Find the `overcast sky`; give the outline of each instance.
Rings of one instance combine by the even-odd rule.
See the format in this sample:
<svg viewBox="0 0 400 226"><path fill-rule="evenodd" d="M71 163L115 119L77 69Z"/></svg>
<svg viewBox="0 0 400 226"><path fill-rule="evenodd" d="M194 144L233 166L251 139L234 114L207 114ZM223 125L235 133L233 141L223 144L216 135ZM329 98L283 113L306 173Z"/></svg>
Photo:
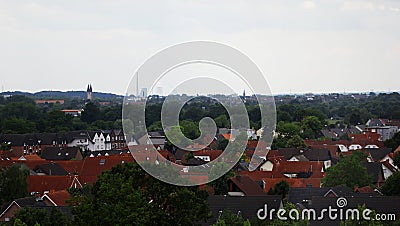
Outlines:
<svg viewBox="0 0 400 226"><path fill-rule="evenodd" d="M400 1L266 1L262 0L188 1L54 1L0 1L0 86L3 91L84 90L88 83L92 83L94 91L110 92L120 94L124 94L131 78L137 68L149 57L162 49L172 45L191 40L209 40L224 43L239 49L250 57L264 73L274 94L313 92L317 93L363 91L400 91Z"/></svg>

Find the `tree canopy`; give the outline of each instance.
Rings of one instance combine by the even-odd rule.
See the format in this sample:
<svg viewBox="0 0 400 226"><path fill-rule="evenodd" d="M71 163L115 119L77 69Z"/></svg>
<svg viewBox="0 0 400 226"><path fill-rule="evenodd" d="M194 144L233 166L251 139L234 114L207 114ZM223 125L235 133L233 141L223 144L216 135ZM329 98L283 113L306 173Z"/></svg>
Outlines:
<svg viewBox="0 0 400 226"><path fill-rule="evenodd" d="M14 164L9 167L0 169L0 203L2 204L13 201L15 199L24 197L28 195L28 187L26 179L29 174L29 171L24 165Z"/></svg>
<svg viewBox="0 0 400 226"><path fill-rule="evenodd" d="M353 152L350 156L342 157L336 165L332 166L327 169L325 178L322 179L322 185L325 187L333 187L339 185L345 185L352 189L357 185L357 186L361 187L369 185L372 183L372 179L368 174L365 166L362 165L362 162L365 157L363 153L359 152Z"/></svg>
<svg viewBox="0 0 400 226"><path fill-rule="evenodd" d="M167 184L149 175L139 166L135 163L126 163L113 168L111 171L106 171L102 173L92 187L86 187L84 191L80 192L73 192L73 197L70 204L73 205L74 224L79 225L182 225L190 225L196 222L200 222L204 221L208 218L210 213L208 209L207 199L208 193L195 187L183 187Z"/></svg>

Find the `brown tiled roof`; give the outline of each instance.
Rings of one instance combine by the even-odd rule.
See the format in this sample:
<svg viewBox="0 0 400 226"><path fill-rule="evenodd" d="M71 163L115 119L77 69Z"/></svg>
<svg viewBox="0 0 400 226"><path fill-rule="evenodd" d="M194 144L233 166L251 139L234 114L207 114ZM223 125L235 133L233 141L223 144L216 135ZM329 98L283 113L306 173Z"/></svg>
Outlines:
<svg viewBox="0 0 400 226"><path fill-rule="evenodd" d="M67 204L65 201L69 199L71 197L68 191L66 190L59 190L61 191L56 191L50 192L46 194L45 194L43 198L47 197L47 198L51 200L51 202L55 204L57 206L67 206Z"/></svg>
<svg viewBox="0 0 400 226"><path fill-rule="evenodd" d="M81 171L83 164L84 161L82 160L68 160L66 161L57 161L56 163L58 164L65 169L68 173L72 174L76 174L75 173L79 175L79 174Z"/></svg>
<svg viewBox="0 0 400 226"><path fill-rule="evenodd" d="M80 172L80 176L96 176L100 175L103 171L113 169L111 168L120 164L129 162L133 162L134 160L131 154L121 154L119 155L102 156L94 157L88 157L84 160L81 171Z"/></svg>
<svg viewBox="0 0 400 226"><path fill-rule="evenodd" d="M31 175L27 177L28 188L28 192L38 192L42 194L46 191L50 191L52 190L54 191L65 190L71 186L73 180L73 176L39 176Z"/></svg>
<svg viewBox="0 0 400 226"><path fill-rule="evenodd" d="M244 176L238 175L229 179L234 184L246 195L263 195L265 194L259 184L257 183L248 176Z"/></svg>

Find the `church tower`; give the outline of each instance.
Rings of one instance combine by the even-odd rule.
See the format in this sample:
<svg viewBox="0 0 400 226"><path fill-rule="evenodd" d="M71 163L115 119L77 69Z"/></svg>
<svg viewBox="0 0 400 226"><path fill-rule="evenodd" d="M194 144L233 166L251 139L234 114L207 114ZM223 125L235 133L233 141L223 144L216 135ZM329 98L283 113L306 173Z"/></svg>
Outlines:
<svg viewBox="0 0 400 226"><path fill-rule="evenodd" d="M92 94L92 87L90 83L87 87L87 100L90 101L91 101L93 97Z"/></svg>

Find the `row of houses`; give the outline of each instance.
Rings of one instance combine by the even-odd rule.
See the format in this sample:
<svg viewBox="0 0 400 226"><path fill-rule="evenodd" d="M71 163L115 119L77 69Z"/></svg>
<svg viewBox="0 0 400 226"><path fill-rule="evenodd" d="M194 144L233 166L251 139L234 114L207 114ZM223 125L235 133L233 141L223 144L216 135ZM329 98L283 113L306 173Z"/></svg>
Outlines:
<svg viewBox="0 0 400 226"><path fill-rule="evenodd" d="M334 140L339 140L345 137L352 139L360 134L367 134L373 137L372 139L379 141L385 141L392 138L396 133L400 131L400 120L378 119L369 119L365 125L360 125L343 128L336 128L322 129L320 134L324 137Z"/></svg>
<svg viewBox="0 0 400 226"><path fill-rule="evenodd" d="M13 151L15 156L23 154L38 153L48 147L61 147L65 148L70 147L77 147L84 151L98 151L120 149L126 149L127 146L126 141L127 137L122 130L104 130L100 131L75 131L60 133L46 133L24 134L1 134L0 139L3 149L5 149Z"/></svg>

